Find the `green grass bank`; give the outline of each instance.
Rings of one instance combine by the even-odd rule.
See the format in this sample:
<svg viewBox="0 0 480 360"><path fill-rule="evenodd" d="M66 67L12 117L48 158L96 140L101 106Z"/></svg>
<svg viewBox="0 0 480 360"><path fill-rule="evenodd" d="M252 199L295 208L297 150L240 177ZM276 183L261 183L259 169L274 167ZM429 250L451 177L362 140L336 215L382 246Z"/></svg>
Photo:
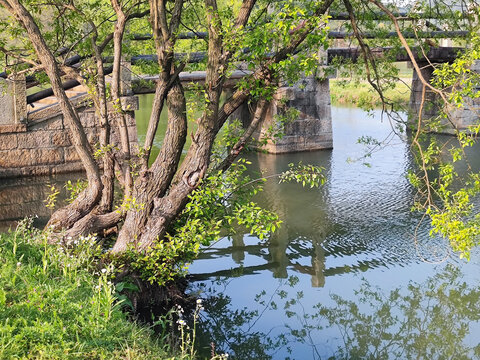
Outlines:
<svg viewBox="0 0 480 360"><path fill-rule="evenodd" d="M109 269L97 269L96 259L100 250L98 246L92 246L93 239L86 239L75 249L70 250L47 244L45 235L37 230L32 230L23 221L15 232L0 235L0 359L170 359L174 358L150 327L144 326L128 319L115 295L115 287L109 280Z"/></svg>
<svg viewBox="0 0 480 360"><path fill-rule="evenodd" d="M356 106L364 108L380 108L382 105L381 99L371 85L366 82L351 80L332 79L330 82L331 101L333 105L341 105ZM391 102L398 106L406 107L408 105L410 97L410 88L404 82L397 82L394 88L387 90L385 93L386 98ZM409 84L412 80L408 79L405 81Z"/></svg>

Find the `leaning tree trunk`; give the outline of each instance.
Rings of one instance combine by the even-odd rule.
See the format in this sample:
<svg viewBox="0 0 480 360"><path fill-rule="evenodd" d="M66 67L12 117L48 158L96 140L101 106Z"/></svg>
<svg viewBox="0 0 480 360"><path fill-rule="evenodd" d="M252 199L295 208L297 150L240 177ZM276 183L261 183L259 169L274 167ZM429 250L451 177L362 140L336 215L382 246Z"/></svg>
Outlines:
<svg viewBox="0 0 480 360"><path fill-rule="evenodd" d="M100 198L102 187L100 172L98 165L93 157L92 152L78 115L65 93L62 85L59 68L51 51L48 47L39 29L32 16L18 0L2 0L1 2L17 19L25 29L39 59L43 66L46 73L49 77L54 94L58 100L61 109L66 123L70 131L71 140L78 154L87 173L88 187L69 205L55 212L51 218L47 225L57 230L71 227L74 223L88 213L98 202Z"/></svg>
<svg viewBox="0 0 480 360"><path fill-rule="evenodd" d="M111 89L112 100L116 110L115 118L120 136L121 155L120 168L122 172L122 177L124 188L124 198L126 199L130 198L133 182L131 171L131 163L130 165L131 155L130 144L128 130L125 117L125 113L119 108L121 104L121 73L122 51L122 43L127 21L127 17L118 0L112 0L111 2L117 16L113 35L114 49L114 56Z"/></svg>
<svg viewBox="0 0 480 360"><path fill-rule="evenodd" d="M110 144L111 136L111 128L109 120L106 88L104 64L100 47L97 43L98 34L96 26L92 23L91 25L94 30L94 33L92 37L92 46L94 50L94 54L97 74L96 89L97 95L94 100L99 116L100 134L99 138L100 146L105 148ZM98 206L98 211L102 214L110 212L112 209L114 197L114 179L115 175L114 170L114 159L111 151L107 151L104 155L103 160L103 171L102 180L103 188L100 202Z"/></svg>
<svg viewBox="0 0 480 360"><path fill-rule="evenodd" d="M166 195L159 194L153 198L153 208L148 207L146 212L148 216L144 227L140 228L144 219L138 219L137 215L132 213L130 217L135 225L135 237L129 236L127 226L124 227L113 249L114 254L123 251L133 239L138 250L146 250L156 241L163 238L169 226L179 215L188 201L188 197L199 184L206 172L209 164L212 146L219 129L217 122L220 102L220 97L225 79L226 68L220 29L220 21L215 0L205 0L209 33L208 48L208 58L205 83L206 87L207 105L201 119L196 133L192 138L192 143L184 160L177 173ZM156 158L164 168L165 160ZM155 177L149 181L155 181ZM131 227L130 223L126 224Z"/></svg>

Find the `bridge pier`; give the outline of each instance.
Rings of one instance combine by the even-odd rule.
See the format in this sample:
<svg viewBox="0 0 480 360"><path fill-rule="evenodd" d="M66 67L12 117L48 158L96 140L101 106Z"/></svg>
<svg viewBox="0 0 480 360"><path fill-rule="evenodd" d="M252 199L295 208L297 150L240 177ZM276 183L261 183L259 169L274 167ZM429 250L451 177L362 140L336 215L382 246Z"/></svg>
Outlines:
<svg viewBox="0 0 480 360"><path fill-rule="evenodd" d="M270 106L262 126L257 133L257 138L261 139L267 135L270 127L277 127L279 132L283 132L284 136L274 141L269 138L264 148L268 153L286 153L317 150L324 149L331 149L333 146L332 131L332 123L330 102L329 79L319 80L312 76L303 79L291 87L283 87L279 89ZM291 121L287 120L286 123L279 122L279 117L285 114L289 107L298 111L298 117Z"/></svg>
<svg viewBox="0 0 480 360"><path fill-rule="evenodd" d="M267 113L260 127L254 132L253 137L257 143L255 147L273 154L329 149L333 148L331 110L329 84L329 79L318 79L312 76L303 79L291 87L283 87L279 88L268 108ZM248 104L244 104L230 117L239 119L245 128L251 120L251 114ZM298 116L291 121L284 121L280 120L290 108L297 110ZM283 135L279 138L272 139L272 130Z"/></svg>
<svg viewBox="0 0 480 360"><path fill-rule="evenodd" d="M438 127L431 131L436 133L453 135L457 131L468 131L469 127L479 124L480 114L480 99L467 99L462 108L448 108L449 119L441 118ZM412 127L416 127L422 99L422 89L423 85L416 71L414 69L412 80L410 103L409 123ZM427 87L425 95L425 101L422 113L422 119L426 121L435 118L440 115L441 111L445 106L441 98ZM426 81L430 82L433 76L433 68L430 64L421 62L419 65L421 69L421 74ZM476 61L470 70L480 73L480 61Z"/></svg>
<svg viewBox="0 0 480 360"><path fill-rule="evenodd" d="M413 71L409 106L411 113L409 117L414 125L418 116L422 101L422 94L423 84L414 68ZM437 95L431 90L427 88L425 94L425 99L423 107L422 116L423 119L429 119L438 115L441 108L439 107L440 103ZM418 63L421 70L421 74L424 79L429 82L432 78L434 68L427 63Z"/></svg>

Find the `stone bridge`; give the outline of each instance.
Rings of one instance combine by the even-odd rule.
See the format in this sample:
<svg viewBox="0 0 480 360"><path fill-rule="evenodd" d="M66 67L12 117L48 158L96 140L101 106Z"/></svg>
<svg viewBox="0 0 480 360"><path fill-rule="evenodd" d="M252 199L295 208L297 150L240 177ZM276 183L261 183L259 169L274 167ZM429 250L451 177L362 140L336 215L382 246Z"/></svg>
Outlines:
<svg viewBox="0 0 480 360"><path fill-rule="evenodd" d="M45 175L83 171L83 167L75 149L70 140L69 134L59 105L54 97L48 98L27 104L27 84L24 76L14 79L0 79L0 178L8 178L22 176ZM66 92L73 105L77 110L89 141L93 145L98 142L99 128L95 111L85 90L75 88ZM126 112L126 116L132 150L136 150L137 137L134 111L138 109L138 97L132 96L128 77L122 84L122 107ZM117 128L112 125L112 141L118 141L119 137Z"/></svg>
<svg viewBox="0 0 480 360"><path fill-rule="evenodd" d="M0 79L2 90L0 97L0 178L30 175L61 173L83 170L81 164L71 143L63 121L63 117L54 97L49 96L48 90L27 96L26 78ZM322 75L304 78L292 87L281 87L272 101L262 126L254 136L257 140L267 135L270 128L278 126L277 115L283 115L288 108L296 108L298 115L296 120L285 123L283 130L284 136L274 142L268 139L265 149L272 153L280 153L326 149L332 148L332 124L330 98L329 78ZM137 141L134 111L138 109L138 100L134 93L148 93L154 91L154 77L131 80L130 62L126 62L122 68L128 69L122 75L122 105L126 111L132 147L136 147ZM76 87L74 83L66 87L74 106L78 109L89 140L93 145L98 139L98 129L95 113L84 90ZM337 58L349 58L355 61L359 54L359 49L329 49L319 69L319 73L325 74L324 67ZM436 62L450 62L454 60L460 48L443 47L438 49L432 48L428 56ZM461 130L478 119L473 105L472 107L456 114L457 125ZM414 112L418 111L421 89L421 84L414 71L410 104ZM204 81L205 72L181 73L181 82L187 83ZM246 103L231 116L246 124L250 118L250 111ZM227 87L231 87L250 72L240 70L233 73L227 83ZM425 78L430 79L433 69L419 56ZM406 55L399 54L397 61L409 61ZM436 110L434 106L429 106L426 111L431 116ZM390 49L377 49L379 57ZM433 94L428 94L428 100L434 102ZM445 132L453 132L452 127Z"/></svg>

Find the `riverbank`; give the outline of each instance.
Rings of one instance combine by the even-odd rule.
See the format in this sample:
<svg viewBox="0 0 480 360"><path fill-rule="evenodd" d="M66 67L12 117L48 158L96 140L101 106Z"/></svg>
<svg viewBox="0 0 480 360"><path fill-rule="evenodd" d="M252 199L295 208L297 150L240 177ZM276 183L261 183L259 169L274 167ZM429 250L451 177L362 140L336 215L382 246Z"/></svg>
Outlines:
<svg viewBox="0 0 480 360"><path fill-rule="evenodd" d="M380 97L372 87L371 85L366 82L361 82L336 79L332 79L330 82L331 104L343 106L348 105L364 108L380 108L382 104ZM394 88L386 91L385 94L386 98L398 106L408 106L410 97L410 89L408 84L411 84L411 79L405 79L405 82L397 82Z"/></svg>
<svg viewBox="0 0 480 360"><path fill-rule="evenodd" d="M116 289L109 279L109 269L102 269L98 267L97 261L100 249L92 244L92 240L87 239L74 250L66 250L57 246L47 245L44 233L30 229L24 221L14 233L0 234L0 316L0 359L22 358L29 359L175 359L170 348L155 334L151 328L130 320L122 310L122 304L116 295Z"/></svg>

